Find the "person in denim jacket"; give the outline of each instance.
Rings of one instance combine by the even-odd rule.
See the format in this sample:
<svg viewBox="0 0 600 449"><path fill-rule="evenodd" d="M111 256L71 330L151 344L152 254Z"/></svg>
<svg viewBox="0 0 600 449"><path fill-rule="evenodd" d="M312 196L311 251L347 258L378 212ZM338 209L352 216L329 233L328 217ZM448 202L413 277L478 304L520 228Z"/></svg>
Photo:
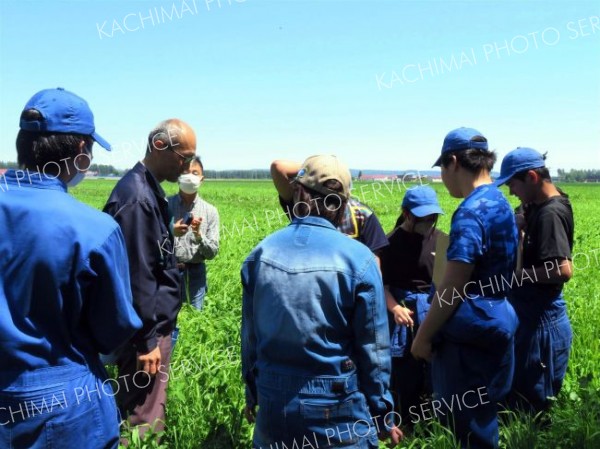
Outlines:
<svg viewBox="0 0 600 449"><path fill-rule="evenodd" d="M336 229L348 199L351 180L349 170L334 156L313 156L305 161L294 182L294 203L298 213L290 225L266 237L248 256L241 269L243 289L242 346L242 368L246 389L246 416L250 422L256 421L253 442L254 449L273 447L301 447L308 444L314 447L377 448L377 438L391 437L395 445L401 437L400 428L393 426L393 400L389 391L390 369L389 338L383 285L375 257L367 247L346 237Z"/></svg>
<svg viewBox="0 0 600 449"><path fill-rule="evenodd" d="M377 216L371 208L354 197L349 197L345 208L345 212L337 226L338 230L349 237L366 245L376 255L376 262L380 265L380 254L383 249L388 246L388 240ZM278 193L280 206L291 220L294 213L293 192L291 182L296 176L301 166L300 162L285 160L276 160L271 163L271 177Z"/></svg>

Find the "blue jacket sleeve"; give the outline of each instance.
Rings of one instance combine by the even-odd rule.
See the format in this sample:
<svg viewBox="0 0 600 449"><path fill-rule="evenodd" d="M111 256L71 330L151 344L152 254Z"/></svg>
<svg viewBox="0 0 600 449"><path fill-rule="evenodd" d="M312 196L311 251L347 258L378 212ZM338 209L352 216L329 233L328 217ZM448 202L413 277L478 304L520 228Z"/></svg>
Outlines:
<svg viewBox="0 0 600 449"><path fill-rule="evenodd" d="M125 240L130 268L130 281L134 307L142 321L142 328L133 336L133 343L139 353L148 353L157 347L157 339L156 335L157 319L156 313L158 285L154 269L161 263L160 256L161 242L155 238L161 233L156 214L150 204L138 201L121 205L117 203L108 203L104 210L115 218L119 224Z"/></svg>
<svg viewBox="0 0 600 449"><path fill-rule="evenodd" d="M253 408L257 403L257 399L255 376L254 371L257 357L256 352L256 338L254 333L253 316L253 288L249 283L249 265L247 261L243 266L241 274L243 290L242 309L241 346L242 362L242 373L243 379L246 385L246 405Z"/></svg>
<svg viewBox="0 0 600 449"><path fill-rule="evenodd" d="M372 258L362 278L356 288L355 305L353 320L356 361L361 391L365 394L372 416L382 422L385 415L393 409L393 400L389 390L391 366L388 320L383 285L379 271L374 259Z"/></svg>
<svg viewBox="0 0 600 449"><path fill-rule="evenodd" d="M94 343L99 352L107 354L113 351L131 338L135 331L141 328L142 324L133 307L130 283L129 268L125 244L121 230L117 227L114 231L102 245L90 254L89 267L93 276L87 285L86 300L86 317Z"/></svg>

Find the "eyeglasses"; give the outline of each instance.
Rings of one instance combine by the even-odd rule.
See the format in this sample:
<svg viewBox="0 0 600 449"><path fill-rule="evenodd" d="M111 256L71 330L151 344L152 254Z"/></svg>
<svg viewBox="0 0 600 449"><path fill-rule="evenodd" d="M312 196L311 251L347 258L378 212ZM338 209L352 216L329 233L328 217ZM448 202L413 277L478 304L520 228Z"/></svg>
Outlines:
<svg viewBox="0 0 600 449"><path fill-rule="evenodd" d="M194 160L195 156L196 155L190 156L185 156L181 154L175 150L171 147L168 148L168 149L173 152L181 158L183 159L184 163L184 164L188 164L192 162Z"/></svg>

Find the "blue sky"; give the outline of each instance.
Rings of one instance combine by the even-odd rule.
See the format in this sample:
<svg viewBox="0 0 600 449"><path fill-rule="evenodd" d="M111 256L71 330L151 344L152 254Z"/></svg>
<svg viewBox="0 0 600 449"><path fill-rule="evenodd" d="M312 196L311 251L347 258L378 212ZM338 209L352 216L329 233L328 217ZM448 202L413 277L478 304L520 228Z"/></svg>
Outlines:
<svg viewBox="0 0 600 449"><path fill-rule="evenodd" d="M274 158L302 159L315 153L336 153L355 169L428 169L436 159L446 132L462 125L481 130L500 157L519 145L547 151L550 168L600 168L600 1L332 1L270 0L53 1L1 0L0 7L0 133L6 139L0 150L0 160L16 160L14 145L20 112L30 96L44 88L61 86L87 99L95 115L97 131L115 147L110 154L95 146L95 162L127 168L143 157L143 144L150 129L163 118L178 117L193 125L198 135L198 151L208 169L267 168Z"/></svg>

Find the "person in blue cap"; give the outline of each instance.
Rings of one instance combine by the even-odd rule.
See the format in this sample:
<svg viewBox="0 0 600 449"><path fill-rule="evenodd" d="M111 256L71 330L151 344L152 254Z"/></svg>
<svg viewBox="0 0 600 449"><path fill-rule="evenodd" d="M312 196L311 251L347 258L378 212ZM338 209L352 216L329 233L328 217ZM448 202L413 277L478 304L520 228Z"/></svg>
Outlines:
<svg viewBox="0 0 600 449"><path fill-rule="evenodd" d="M515 340L515 372L512 390L508 401L511 406L533 412L546 411L551 404L550 398L558 395L566 372L572 339L572 332L562 291L564 285L573 275L572 257L574 224L572 208L567 195L553 184L548 169L545 165L545 156L530 148L517 148L506 155L502 162L500 176L496 185L507 184L511 193L521 200L525 218L522 261L523 269L515 278L522 281L511 290L510 299L519 319L519 325Z"/></svg>
<svg viewBox="0 0 600 449"><path fill-rule="evenodd" d="M440 285L436 285L430 308L414 339L411 353L417 358L432 361L433 406L437 406L437 416L448 425L452 425L462 447L474 449L498 447L497 402L502 401L510 389L514 366L514 337L517 326L516 315L507 298L507 287L493 281L501 276L509 279L515 267L518 242L518 233L513 212L507 200L499 189L492 184L490 173L496 158L495 153L488 150L488 140L477 130L470 128L460 128L449 132L444 141L441 154L435 164L441 166L442 179L451 196L464 199L452 216L445 272Z"/></svg>
<svg viewBox="0 0 600 449"><path fill-rule="evenodd" d="M429 308L427 300L431 288L437 237L440 233L436 228L437 219L443 212L438 202L435 190L428 186L418 186L407 190L402 201L402 211L395 228L388 236L389 245L381 251L381 266L388 310L391 315L392 334L391 339L392 369L392 390L395 394L395 403L400 416L408 418L411 407L418 405L424 396L430 392L431 385L425 363L414 359L409 352L413 337ZM405 419L404 424L410 423Z"/></svg>
<svg viewBox="0 0 600 449"><path fill-rule="evenodd" d="M133 308L127 254L123 236L116 222L110 217L74 199L66 190L82 179L91 162L94 141L109 151L111 146L95 131L93 115L86 101L70 92L60 88L41 90L27 102L20 118L20 129L16 141L19 170L7 170L0 194L0 329L0 448L117 448L119 441L119 419L112 388L98 353L110 353L131 337L142 325Z"/></svg>

